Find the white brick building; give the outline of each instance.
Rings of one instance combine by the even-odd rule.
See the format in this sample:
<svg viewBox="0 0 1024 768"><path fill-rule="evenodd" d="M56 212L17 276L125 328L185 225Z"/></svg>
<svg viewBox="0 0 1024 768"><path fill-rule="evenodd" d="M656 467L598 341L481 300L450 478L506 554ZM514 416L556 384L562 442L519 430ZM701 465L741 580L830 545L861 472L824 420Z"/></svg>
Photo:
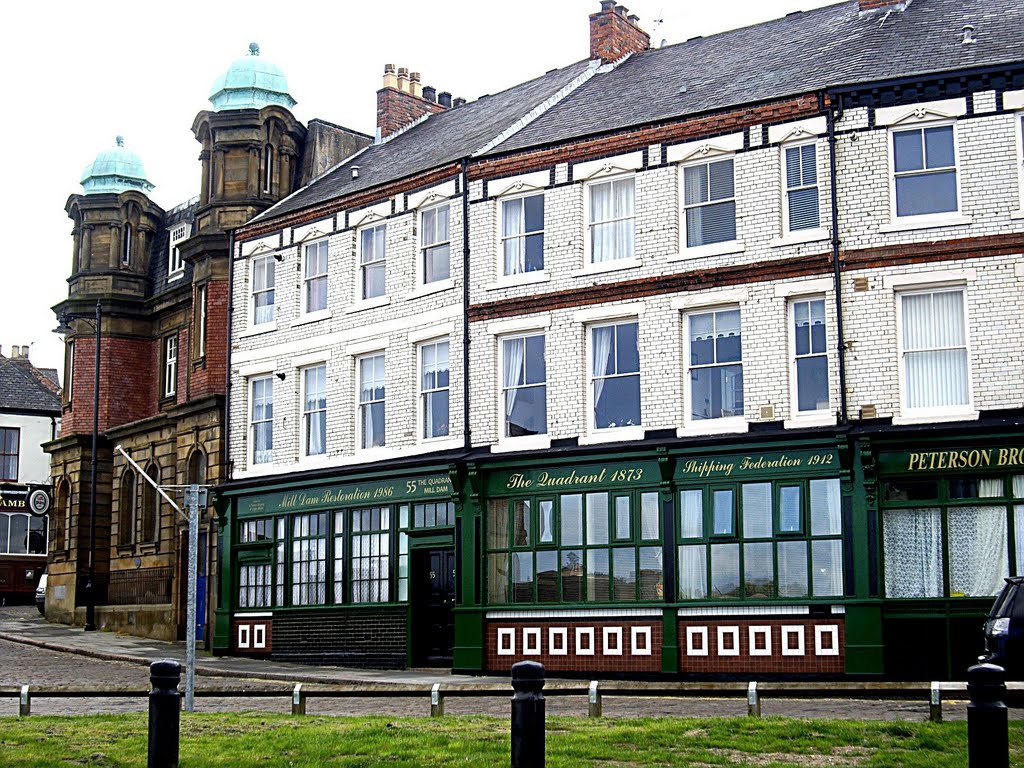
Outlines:
<svg viewBox="0 0 1024 768"><path fill-rule="evenodd" d="M1005 576L1024 568L1024 357L1021 352L1024 267L1024 48L1024 12L1005 1L998 26L973 5L944 0L860 0L654 51L633 17L610 1L591 17L591 59L452 110L404 70L387 69L378 102L422 114L236 232L230 421L233 479L224 487L222 507L240 565L222 600L234 651L400 666L453 659L459 671L497 671L531 655L557 671L593 673L955 675L981 647L976 622ZM945 640L929 657L907 649L915 615ZM334 636L301 650L294 640L319 621ZM277 547L251 546L256 529L273 531ZM359 636L354 626L380 621L373 636ZM756 51L762 64L752 73L744 57Z"/></svg>

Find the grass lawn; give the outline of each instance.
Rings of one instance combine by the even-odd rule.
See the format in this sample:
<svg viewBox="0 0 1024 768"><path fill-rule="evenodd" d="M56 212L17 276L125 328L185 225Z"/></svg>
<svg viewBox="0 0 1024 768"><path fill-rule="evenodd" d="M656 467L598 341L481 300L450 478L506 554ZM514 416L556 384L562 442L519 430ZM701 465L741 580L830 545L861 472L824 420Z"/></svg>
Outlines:
<svg viewBox="0 0 1024 768"><path fill-rule="evenodd" d="M547 768L636 768L652 766L754 766L772 768L787 766L861 766L865 768L961 768L967 764L966 723L894 722L732 718L724 719L599 719L549 717L547 724ZM391 768L502 768L509 765L509 720L490 717L398 718L299 717L258 713L181 715L181 768L321 766ZM147 722L144 713L108 716L0 718L0 766L7 768L111 767L146 766ZM1024 723L1010 723L1010 764L1024 764Z"/></svg>

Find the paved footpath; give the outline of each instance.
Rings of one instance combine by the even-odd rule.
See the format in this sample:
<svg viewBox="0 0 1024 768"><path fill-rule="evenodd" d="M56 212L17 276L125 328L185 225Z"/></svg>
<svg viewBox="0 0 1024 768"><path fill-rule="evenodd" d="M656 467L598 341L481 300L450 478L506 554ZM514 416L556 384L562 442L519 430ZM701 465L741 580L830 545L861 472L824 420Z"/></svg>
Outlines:
<svg viewBox="0 0 1024 768"><path fill-rule="evenodd" d="M0 688L24 685L127 686L148 688L148 664L155 659L172 658L184 662L184 643L168 643L101 631L85 633L82 629L46 622L33 606L0 607ZM214 656L201 651L197 655L197 691L279 688L288 693L294 684L361 684L369 687L416 686L425 689L437 682L446 687L507 685L507 678L453 676L445 670L377 671ZM926 702L838 700L824 701L765 699L762 704L762 714L801 717L925 720L929 714ZM605 717L670 716L745 716L746 698L718 699L680 699L632 697L604 697ZM422 716L429 714L429 695L425 693L415 698L312 698L307 701L308 714ZM71 714L146 711L146 697L128 699L33 699L32 714ZM196 711L290 711L289 696L271 698L202 698L196 700ZM510 688L491 697L445 699L446 714L487 714L508 717ZM547 697L547 712L552 715L585 715L587 704L584 696L560 697ZM944 718L964 719L966 702L944 703ZM0 697L0 716L17 714L17 699ZM1024 717L1024 711L1011 709L1011 718Z"/></svg>

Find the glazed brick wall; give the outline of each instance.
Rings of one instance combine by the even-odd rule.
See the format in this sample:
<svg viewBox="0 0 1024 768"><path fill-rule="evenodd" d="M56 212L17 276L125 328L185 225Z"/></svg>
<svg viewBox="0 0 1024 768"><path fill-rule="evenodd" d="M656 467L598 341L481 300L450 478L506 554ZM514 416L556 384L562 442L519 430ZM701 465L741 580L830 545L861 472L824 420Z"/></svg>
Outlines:
<svg viewBox="0 0 1024 768"><path fill-rule="evenodd" d="M680 620L678 627L680 672L686 674L842 674L845 668L845 626L843 618L811 619L793 617L793 620L775 619L704 621L693 619ZM838 655L815 655L815 626L838 626ZM804 630L804 655L782 655L782 626L802 626ZM750 626L771 626L771 656L751 656L749 630ZM708 631L708 655L700 656L687 654L687 627L706 627ZM739 627L739 655L718 655L718 631L719 627Z"/></svg>
<svg viewBox="0 0 1024 768"><path fill-rule="evenodd" d="M205 396L224 393L226 385L227 346L228 308L229 301L228 284L226 280L211 280L206 283L207 289L207 328L205 358L205 363L198 366L188 365L191 374L190 391L191 398L200 398ZM188 359L192 360L193 352L189 346Z"/></svg>
<svg viewBox="0 0 1024 768"><path fill-rule="evenodd" d="M364 608L326 612L297 612L276 614L273 621L273 659L291 661L311 664L332 664L357 667L388 669L400 669L406 667L406 607L380 608Z"/></svg>
<svg viewBox="0 0 1024 768"><path fill-rule="evenodd" d="M409 125L424 115L444 111L445 107L441 105L413 95L389 87L378 90L377 95L377 124L382 136L386 137Z"/></svg>
<svg viewBox="0 0 1024 768"><path fill-rule="evenodd" d="M101 432L113 427L143 418L152 414L156 385L155 376L157 364L153 356L153 342L143 339L101 338L101 351L99 427ZM95 347L93 337L81 336L75 342L73 397L72 407L65 410L62 420L62 434L91 433L93 416Z"/></svg>
<svg viewBox="0 0 1024 768"><path fill-rule="evenodd" d="M646 621L585 620L563 621L541 620L537 622L489 620L485 628L485 654L487 670L491 672L510 672L512 664L525 660L539 661L550 672L583 673L657 673L661 670L662 626L659 616ZM631 627L650 627L650 653L646 655L631 655ZM594 655L577 655L575 651L576 628L594 628ZM605 655L603 644L605 627L622 629L622 655ZM549 651L549 632L550 628L567 628L567 655L552 655ZM537 655L523 655L523 630L539 628L541 632L541 653ZM515 629L515 655L498 655L498 629Z"/></svg>

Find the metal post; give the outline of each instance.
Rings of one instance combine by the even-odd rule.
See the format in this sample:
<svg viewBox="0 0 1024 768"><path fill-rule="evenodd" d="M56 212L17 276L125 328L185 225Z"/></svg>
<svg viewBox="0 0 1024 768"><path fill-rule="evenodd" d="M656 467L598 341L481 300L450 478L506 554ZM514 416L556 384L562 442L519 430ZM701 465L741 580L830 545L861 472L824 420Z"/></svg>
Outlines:
<svg viewBox="0 0 1024 768"><path fill-rule="evenodd" d="M524 661L512 665L512 685L515 691L511 707L511 768L545 768L545 701L542 691L544 684L544 668L542 664L531 661Z"/></svg>
<svg viewBox="0 0 1024 768"><path fill-rule="evenodd" d="M28 717L31 713L31 697L29 685L22 685L20 689L19 702L19 717Z"/></svg>
<svg viewBox="0 0 1024 768"><path fill-rule="evenodd" d="M748 685L747 701L748 709L748 716L761 718L761 703L756 681L751 681Z"/></svg>
<svg viewBox="0 0 1024 768"><path fill-rule="evenodd" d="M432 686L431 693L431 702L430 717L444 717L444 697L442 692L440 683L436 683Z"/></svg>
<svg viewBox="0 0 1024 768"><path fill-rule="evenodd" d="M602 696L599 687L599 681L591 681L588 690L588 716L592 718L598 718L602 716L603 708Z"/></svg>
<svg viewBox="0 0 1024 768"><path fill-rule="evenodd" d="M976 665L968 669L967 678L970 701L967 708L969 768L1009 768L1009 762L1007 708L1004 702L1006 690L1004 682L1005 670L999 666L985 663Z"/></svg>
<svg viewBox="0 0 1024 768"><path fill-rule="evenodd" d="M172 660L160 660L152 663L150 667L152 688L149 697L148 754L147 768L177 768L179 760L180 705L180 694L177 689L181 675L180 663Z"/></svg>
<svg viewBox="0 0 1024 768"><path fill-rule="evenodd" d="M91 476L90 489L89 555L86 588L86 608L85 631L95 631L95 604L96 600L95 587L95 541L97 502L97 469L98 415L100 401L101 329L101 303L98 299L95 310L95 343L94 378L93 419L91 442L90 472Z"/></svg>
<svg viewBox="0 0 1024 768"><path fill-rule="evenodd" d="M292 715L306 715L306 697L302 690L302 683L296 683L293 689L291 711Z"/></svg>
<svg viewBox="0 0 1024 768"><path fill-rule="evenodd" d="M200 488L197 484L192 484L185 493L189 527L188 546L188 579L187 604L185 711L194 712L194 698L196 651L196 636L198 539Z"/></svg>
<svg viewBox="0 0 1024 768"><path fill-rule="evenodd" d="M942 704L941 687L939 681L933 681L931 684L929 708L929 720L932 722L942 722Z"/></svg>

